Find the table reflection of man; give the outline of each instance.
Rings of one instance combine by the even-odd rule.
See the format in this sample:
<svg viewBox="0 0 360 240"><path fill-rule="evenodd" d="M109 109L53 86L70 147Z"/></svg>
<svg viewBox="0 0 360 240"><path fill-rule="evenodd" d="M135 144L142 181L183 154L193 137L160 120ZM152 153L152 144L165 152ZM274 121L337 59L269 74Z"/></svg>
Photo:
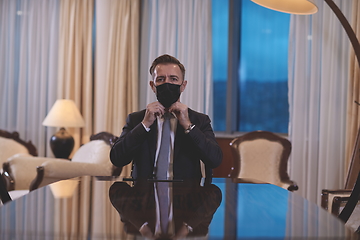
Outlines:
<svg viewBox="0 0 360 240"><path fill-rule="evenodd" d="M137 181L133 187L124 182L115 182L111 187L109 191L110 199L113 205L119 213L127 233L140 234L145 237L153 239L179 239L188 236L205 236L208 232L208 227L216 210L220 205L222 198L221 190L216 186L208 182L201 187L198 181L170 182L160 182L169 186L170 198L167 229L164 233L162 227L161 213L166 205L161 203L156 192L158 182L145 181Z"/></svg>

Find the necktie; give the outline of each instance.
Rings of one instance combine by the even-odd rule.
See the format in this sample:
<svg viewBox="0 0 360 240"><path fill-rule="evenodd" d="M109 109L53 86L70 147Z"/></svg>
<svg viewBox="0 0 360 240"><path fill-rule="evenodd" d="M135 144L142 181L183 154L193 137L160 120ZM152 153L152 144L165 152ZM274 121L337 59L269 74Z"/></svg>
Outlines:
<svg viewBox="0 0 360 240"><path fill-rule="evenodd" d="M169 219L169 206L170 202L169 195L169 182L156 182L158 199L159 201L159 211L160 215L159 216L161 233L166 235L168 233Z"/></svg>
<svg viewBox="0 0 360 240"><path fill-rule="evenodd" d="M158 156L157 165L156 178L162 180L166 180L167 178L167 173L169 166L169 162L170 142L170 113L165 113L164 116L164 121L162 129L162 132L161 143Z"/></svg>
<svg viewBox="0 0 360 240"><path fill-rule="evenodd" d="M167 180L167 174L169 166L170 139L170 113L164 113L164 121L162 129L161 143L158 156L157 165L156 178L160 180ZM159 201L160 219L160 225L162 234L166 234L168 229L169 209L168 182L157 182L157 192Z"/></svg>

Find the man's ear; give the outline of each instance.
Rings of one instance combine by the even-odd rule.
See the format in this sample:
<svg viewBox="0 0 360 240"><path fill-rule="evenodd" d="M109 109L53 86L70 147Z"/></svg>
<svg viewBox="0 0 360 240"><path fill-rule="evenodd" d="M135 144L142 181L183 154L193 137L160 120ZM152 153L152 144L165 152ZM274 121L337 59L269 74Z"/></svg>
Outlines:
<svg viewBox="0 0 360 240"><path fill-rule="evenodd" d="M150 81L149 84L154 93L156 94L156 89L155 85L153 81Z"/></svg>
<svg viewBox="0 0 360 240"><path fill-rule="evenodd" d="M182 93L185 89L186 88L187 82L185 79L180 87L180 92Z"/></svg>

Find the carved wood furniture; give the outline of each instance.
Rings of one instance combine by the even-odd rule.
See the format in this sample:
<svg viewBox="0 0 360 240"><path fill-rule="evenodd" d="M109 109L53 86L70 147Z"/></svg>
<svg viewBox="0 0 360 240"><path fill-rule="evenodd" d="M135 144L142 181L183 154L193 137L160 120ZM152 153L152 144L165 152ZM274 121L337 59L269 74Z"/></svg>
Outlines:
<svg viewBox="0 0 360 240"><path fill-rule="evenodd" d="M217 141L223 153L223 158L221 163L218 167L213 169L213 177L217 177L223 178L234 177L234 165L235 167L234 159L230 144L234 137L228 136L224 137L216 137L216 141Z"/></svg>

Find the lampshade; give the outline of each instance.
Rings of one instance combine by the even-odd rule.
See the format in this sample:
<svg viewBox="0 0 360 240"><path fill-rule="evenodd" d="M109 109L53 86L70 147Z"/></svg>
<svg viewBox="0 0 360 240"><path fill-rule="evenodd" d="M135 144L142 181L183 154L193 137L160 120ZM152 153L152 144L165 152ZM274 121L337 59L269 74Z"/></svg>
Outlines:
<svg viewBox="0 0 360 240"><path fill-rule="evenodd" d="M318 9L316 5L310 1L306 0L250 0L264 7L274 10L278 11L292 14L296 14L307 15L317 13Z"/></svg>
<svg viewBox="0 0 360 240"><path fill-rule="evenodd" d="M57 127L83 127L85 124L84 120L73 100L65 99L58 99L53 106L47 115L42 124L42 125L46 126Z"/></svg>

